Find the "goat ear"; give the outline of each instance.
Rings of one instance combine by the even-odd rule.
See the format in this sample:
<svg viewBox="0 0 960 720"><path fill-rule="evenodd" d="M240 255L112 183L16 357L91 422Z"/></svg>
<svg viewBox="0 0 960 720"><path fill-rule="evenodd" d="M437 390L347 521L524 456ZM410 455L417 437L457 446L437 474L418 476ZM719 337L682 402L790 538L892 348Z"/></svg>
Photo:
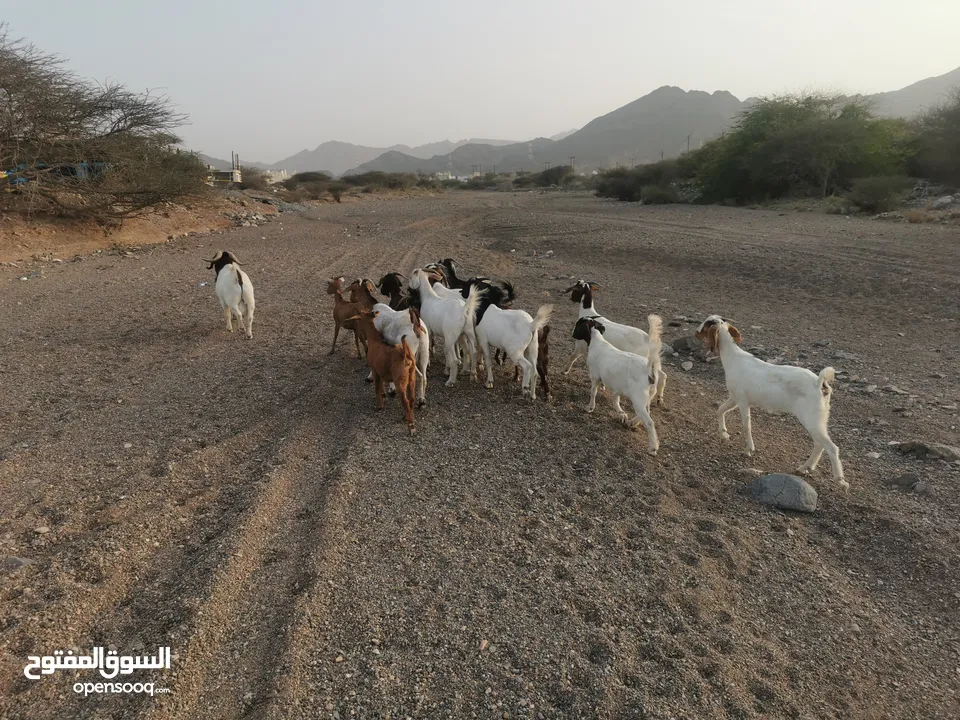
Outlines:
<svg viewBox="0 0 960 720"><path fill-rule="evenodd" d="M728 324L727 328L731 336L737 344L741 344L742 340L742 336L740 332L737 328L733 326Z"/></svg>
<svg viewBox="0 0 960 720"><path fill-rule="evenodd" d="M594 282L589 282L588 284L590 288L593 292L597 292L601 290L601 286L598 284Z"/></svg>

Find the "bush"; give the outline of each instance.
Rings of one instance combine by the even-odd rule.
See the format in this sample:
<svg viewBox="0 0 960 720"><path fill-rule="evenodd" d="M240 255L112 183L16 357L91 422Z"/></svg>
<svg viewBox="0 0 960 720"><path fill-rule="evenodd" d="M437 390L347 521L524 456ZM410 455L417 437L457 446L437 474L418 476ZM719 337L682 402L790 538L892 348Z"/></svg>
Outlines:
<svg viewBox="0 0 960 720"><path fill-rule="evenodd" d="M14 171L5 177L6 188L14 192L0 192L0 210L28 214L45 213L77 217L90 217L102 222L123 218L158 203L203 192L207 170L196 156L172 149L181 141L172 131L186 122L186 116L175 112L167 97L133 92L114 82L98 84L78 78L56 56L43 53L28 42L9 38L4 24L0 23L0 168Z"/></svg>
<svg viewBox="0 0 960 720"><path fill-rule="evenodd" d="M647 185L642 188L640 195L641 201L645 204L670 204L678 201L676 191L672 188L668 186L654 185Z"/></svg>
<svg viewBox="0 0 960 720"><path fill-rule="evenodd" d="M538 184L537 174L525 174L514 178L513 183L516 187L523 188L533 187L533 186Z"/></svg>
<svg viewBox="0 0 960 720"><path fill-rule="evenodd" d="M879 177L866 177L855 181L852 189L847 195L847 199L855 206L865 211L876 213L891 211L902 202L908 189L913 185L912 181L908 178L900 176L881 176Z"/></svg>
<svg viewBox="0 0 960 720"><path fill-rule="evenodd" d="M441 186L446 189L457 188L462 188L464 184L460 181L455 179L446 179L441 182Z"/></svg>
<svg viewBox="0 0 960 720"><path fill-rule="evenodd" d="M333 198L337 203L341 202L342 193L348 189L346 185L340 183L336 183L331 185L327 188L327 191Z"/></svg>
<svg viewBox="0 0 960 720"><path fill-rule="evenodd" d="M378 188L395 189L406 189L416 184L417 176L410 173L387 173L379 171L371 171L360 174L341 177L341 181L345 184L352 186L366 186L371 188L370 192Z"/></svg>
<svg viewBox="0 0 960 720"><path fill-rule="evenodd" d="M266 173L258 168L250 167L241 167L241 179L240 188L245 189L264 191L270 188Z"/></svg>
<svg viewBox="0 0 960 720"><path fill-rule="evenodd" d="M915 145L916 152L910 163L910 168L913 174L951 184L960 185L960 87L956 87L952 92L946 102L922 114L914 121L913 126L918 136Z"/></svg>
<svg viewBox="0 0 960 720"><path fill-rule="evenodd" d="M851 213L851 201L845 197L833 195L824 199L824 212L827 214L841 214L846 215Z"/></svg>
<svg viewBox="0 0 960 720"><path fill-rule="evenodd" d="M289 190L293 190L296 188L306 184L317 183L328 183L333 179L328 173L316 171L309 171L295 174L283 182L284 187Z"/></svg>

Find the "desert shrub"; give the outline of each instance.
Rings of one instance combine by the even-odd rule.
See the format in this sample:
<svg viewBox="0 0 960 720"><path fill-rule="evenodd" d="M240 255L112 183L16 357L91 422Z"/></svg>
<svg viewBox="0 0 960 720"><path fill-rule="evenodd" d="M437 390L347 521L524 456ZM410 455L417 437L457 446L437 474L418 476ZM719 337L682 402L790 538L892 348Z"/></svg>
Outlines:
<svg viewBox="0 0 960 720"><path fill-rule="evenodd" d="M513 179L513 183L516 187L523 188L533 187L533 186L538 184L537 179L537 174L523 174Z"/></svg>
<svg viewBox="0 0 960 720"><path fill-rule="evenodd" d="M915 143L915 153L910 163L911 172L917 176L933 179L946 183L960 184L960 87L956 87L945 102L919 115L912 124L918 136Z"/></svg>
<svg viewBox="0 0 960 720"><path fill-rule="evenodd" d="M426 176L418 177L416 184L417 187L431 189L436 189L440 187L440 185L438 181L432 178Z"/></svg>
<svg viewBox="0 0 960 720"><path fill-rule="evenodd" d="M677 193L672 187L659 185L646 185L641 188L640 197L641 201L645 204L669 204L677 202Z"/></svg>
<svg viewBox="0 0 960 720"><path fill-rule="evenodd" d="M547 169L536 175L536 184L546 187L554 185L561 186L567 183L574 175L574 170L572 166L568 165L558 165Z"/></svg>
<svg viewBox="0 0 960 720"><path fill-rule="evenodd" d="M265 172L257 168L251 167L241 167L241 181L240 188L262 191L268 190L269 186L268 177Z"/></svg>
<svg viewBox="0 0 960 720"><path fill-rule="evenodd" d="M333 179L328 173L317 171L308 171L294 174L283 182L285 188L292 190L302 185L313 183L328 183Z"/></svg>
<svg viewBox="0 0 960 720"><path fill-rule="evenodd" d="M717 202L731 197L742 203L762 201L793 195L825 196L848 190L856 177L904 174L912 152L913 132L906 121L874 118L865 102L824 94L804 94L761 99L738 117L730 131L691 154L690 163L695 169L696 181L706 201Z"/></svg>
<svg viewBox="0 0 960 720"><path fill-rule="evenodd" d="M161 202L203 192L207 170L196 156L173 149L181 141L172 131L186 122L186 116L176 112L166 96L134 92L115 82L98 84L80 78L65 68L62 59L41 51L24 40L10 38L5 25L0 22L0 168L10 171L3 182L11 192L0 192L0 209L8 212L49 214L94 218L100 221L122 218Z"/></svg>
<svg viewBox="0 0 960 720"><path fill-rule="evenodd" d="M327 191L332 198L338 203L340 203L342 194L344 192L348 189L346 185L339 183L335 183L327 186Z"/></svg>
<svg viewBox="0 0 960 720"><path fill-rule="evenodd" d="M824 199L823 207L826 214L849 214L851 210L851 202L846 198L842 196L833 195Z"/></svg>
<svg viewBox="0 0 960 720"><path fill-rule="evenodd" d="M459 180L453 179L446 179L441 182L441 186L448 189L455 188L460 188L464 185Z"/></svg>
<svg viewBox="0 0 960 720"><path fill-rule="evenodd" d="M855 206L865 211L878 213L892 210L903 201L906 192L913 184L910 179L902 176L879 176L877 177L867 177L856 180L851 191L847 195L847 199Z"/></svg>
<svg viewBox="0 0 960 720"><path fill-rule="evenodd" d="M370 192L378 188L383 188L396 190L409 188L415 185L417 181L417 175L410 173L389 173L378 171L372 171L359 174L341 177L342 183L352 186L363 186L371 188Z"/></svg>
<svg viewBox="0 0 960 720"><path fill-rule="evenodd" d="M928 216L926 212L922 210L911 210L904 212L904 218L908 221L906 222L914 224L927 221Z"/></svg>

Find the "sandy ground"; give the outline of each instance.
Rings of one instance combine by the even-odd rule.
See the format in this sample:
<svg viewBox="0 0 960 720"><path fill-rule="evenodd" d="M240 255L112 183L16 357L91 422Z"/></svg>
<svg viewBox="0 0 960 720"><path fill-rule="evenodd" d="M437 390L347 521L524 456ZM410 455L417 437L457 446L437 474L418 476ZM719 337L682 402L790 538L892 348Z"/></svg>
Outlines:
<svg viewBox="0 0 960 720"><path fill-rule="evenodd" d="M642 207L564 195L454 193L434 198L322 206L309 217L282 216L270 224L63 262L0 268L0 716L4 718L943 718L960 716L960 467L899 456L887 443L912 438L958 445L960 236L956 228L709 207ZM718 443L714 411L724 396L720 364L696 362L689 373L668 360L667 407L653 411L663 446L657 458L645 456L646 436L620 427L604 397L591 417L584 412L588 382L582 362L567 378L560 374L577 308L559 295L572 275L602 283L596 306L606 316L643 326L647 312L700 318L714 311L737 320L746 342L786 361L844 370L834 395L831 427L853 488L845 495L831 482L826 461L812 479L821 503L813 515L785 514L757 504L744 494L745 468L788 472L807 458L810 440L792 419L754 412L755 458L743 456L738 418L731 416L732 444ZM527 402L500 369L492 392L467 379L446 389L437 358L416 435L409 438L395 399L380 414L348 337L328 356L332 327L324 280L335 275L376 277L450 255L471 271L514 280L525 310L555 302L551 356L552 401ZM27 656L112 646L122 654L153 654L167 644L173 651L171 671L139 671L131 677L171 691L164 694L77 695L71 683L97 679L93 673L64 671L34 682L22 676ZM239 254L257 289L254 340L225 333L203 258L223 246ZM906 472L916 472L932 492L903 492L884 483ZM693 331L684 324L666 328L668 340Z"/></svg>

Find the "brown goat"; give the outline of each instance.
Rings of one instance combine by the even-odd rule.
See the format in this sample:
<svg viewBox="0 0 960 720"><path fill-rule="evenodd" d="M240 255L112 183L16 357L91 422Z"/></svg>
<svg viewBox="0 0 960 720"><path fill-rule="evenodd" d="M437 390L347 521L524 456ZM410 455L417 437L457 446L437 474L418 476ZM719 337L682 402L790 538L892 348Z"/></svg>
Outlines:
<svg viewBox="0 0 960 720"><path fill-rule="evenodd" d="M538 353L536 370L539 376L541 389L547 399L552 398L548 380L549 350L549 346L548 339L550 331L550 326L548 325L538 330ZM520 368L515 366L514 381L520 381Z"/></svg>
<svg viewBox="0 0 960 720"><path fill-rule="evenodd" d="M341 328L353 331L356 349L358 357L362 358L360 343L364 341L364 352L366 348L366 343L358 332L356 322L353 318L365 307L361 302L350 302L345 299L342 294L344 277L339 277L328 280L327 293L334 296L334 302L333 315L335 328L332 346L328 354L332 355L335 351L337 339Z"/></svg>
<svg viewBox="0 0 960 720"><path fill-rule="evenodd" d="M406 336L402 336L400 345L388 345L374 326L374 319L378 313L366 310L351 318L356 321L358 330L367 340L367 362L373 373L377 410L382 410L384 406L385 382L389 380L393 383L402 406L404 416L411 434L415 432L413 411L415 399L415 387L417 370L414 355L406 341Z"/></svg>
<svg viewBox="0 0 960 720"><path fill-rule="evenodd" d="M373 306L380 301L375 296L375 288L371 280L367 279L357 279L344 289L350 292L350 302L355 303L359 303L365 309L372 310Z"/></svg>

